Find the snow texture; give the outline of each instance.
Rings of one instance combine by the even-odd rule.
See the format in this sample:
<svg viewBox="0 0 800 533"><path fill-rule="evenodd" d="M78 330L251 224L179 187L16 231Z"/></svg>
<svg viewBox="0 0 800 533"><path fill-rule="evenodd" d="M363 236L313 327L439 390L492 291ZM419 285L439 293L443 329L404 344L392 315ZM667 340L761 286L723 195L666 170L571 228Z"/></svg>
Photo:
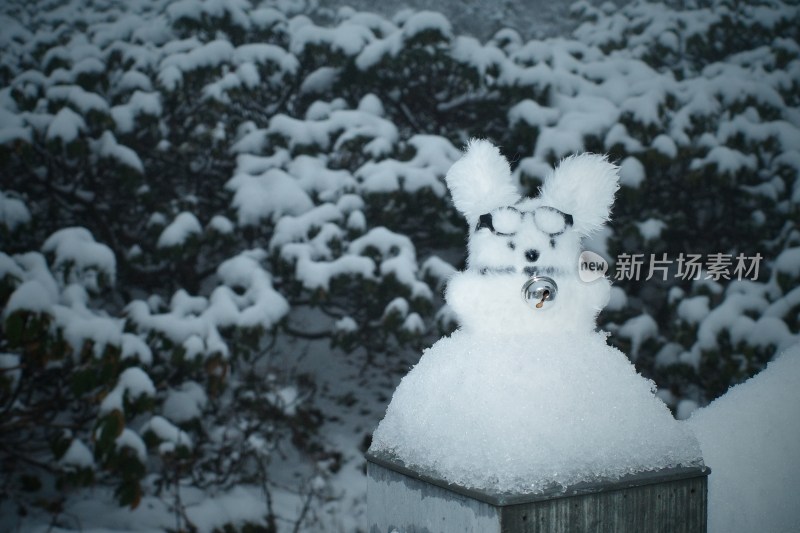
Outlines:
<svg viewBox="0 0 800 533"><path fill-rule="evenodd" d="M776 271L786 275L795 276L800 275L800 247L795 247L791 248L788 248L782 251L775 260L774 267Z"/></svg>
<svg viewBox="0 0 800 533"><path fill-rule="evenodd" d="M202 359L217 354L227 358L229 350L218 329L233 326L240 328L272 328L289 310L288 302L273 288L271 275L261 267L260 263L266 255L262 250L250 250L224 261L217 269L217 274L222 284L214 289L209 298L190 295L181 289L173 295L168 312L156 313L146 301L137 300L128 305L126 311L129 318L139 331L150 332L159 335L184 348L183 357L188 360Z"/></svg>
<svg viewBox="0 0 800 533"><path fill-rule="evenodd" d="M800 491L800 457L797 452L800 433L800 343L775 358L764 371L742 384L735 386L720 398L694 413L688 423L699 441L705 461L712 471L709 481L709 533L742 533L756 531L767 531L776 533L797 531L800 524L800 509L797 505L797 495Z"/></svg>
<svg viewBox="0 0 800 533"><path fill-rule="evenodd" d="M119 436L115 439L115 445L118 451L124 448L132 450L136 455L138 459L143 464L147 458L147 449L143 440L132 430L128 428L124 428Z"/></svg>
<svg viewBox="0 0 800 533"><path fill-rule="evenodd" d="M282 215L298 215L310 210L314 205L312 201L296 180L284 171L277 169L270 169L262 174L255 176L244 174L238 174L228 181L226 188L234 191L233 206L238 210L238 221L241 226L257 225L263 220L276 220Z"/></svg>
<svg viewBox="0 0 800 533"><path fill-rule="evenodd" d="M638 188L645 179L645 169L641 162L633 156L629 156L620 164L620 184L633 188Z"/></svg>
<svg viewBox="0 0 800 533"><path fill-rule="evenodd" d="M98 155L106 158L113 159L143 175L144 167L137 153L131 149L118 143L116 139L112 133L107 131L102 136L99 141L98 150Z"/></svg>
<svg viewBox="0 0 800 533"><path fill-rule="evenodd" d="M0 353L0 375L4 382L13 389L15 389L22 375L22 368L20 364L20 356L15 354L5 353Z"/></svg>
<svg viewBox="0 0 800 533"><path fill-rule="evenodd" d="M47 129L46 138L48 141L53 140L59 140L66 144L76 140L82 131L86 130L86 124L82 117L67 107L63 107L55 116Z"/></svg>
<svg viewBox="0 0 800 533"><path fill-rule="evenodd" d="M660 238L662 231L666 228L666 224L664 221L652 218L650 218L642 222L636 224L638 230L641 235L646 241L657 240Z"/></svg>
<svg viewBox="0 0 800 533"><path fill-rule="evenodd" d="M140 433L144 435L151 433L160 441L159 450L162 453L170 453L179 447L184 447L190 449L193 447L193 443L188 434L173 424L163 417L155 415L141 428Z"/></svg>
<svg viewBox="0 0 800 533"><path fill-rule="evenodd" d="M358 326L355 320L351 317L347 316L340 319L336 321L334 325L334 329L338 332L343 333L353 333L358 331Z"/></svg>
<svg viewBox="0 0 800 533"><path fill-rule="evenodd" d="M157 243L158 248L167 248L181 246L192 236L202 234L202 227L199 221L195 215L189 212L181 212L176 217L162 232L159 237Z"/></svg>
<svg viewBox="0 0 800 533"><path fill-rule="evenodd" d="M709 297L701 295L689 298L682 298L677 308L677 313L680 318L689 324L694 325L700 323L708 316L710 310L709 305Z"/></svg>
<svg viewBox="0 0 800 533"><path fill-rule="evenodd" d="M371 451L388 453L407 464L461 485L513 492L534 493L587 481L616 479L627 474L670 467L702 464L699 446L688 428L675 420L665 404L655 394L654 383L638 375L625 354L607 344L605 334L594 332L596 315L609 299L610 285L606 277L587 284L577 279L581 237L600 228L607 218L617 184L617 169L600 156L588 155L569 157L546 179L539 198L520 198L510 179L507 161L486 141L474 141L446 177L457 207L469 221L482 221L470 231L468 270L451 275L446 296L462 327L424 352L420 361L401 382L373 438ZM537 309L519 297L522 286L531 275L550 275L560 288L549 308ZM657 328L651 317L644 315L627 325L635 348ZM405 300L394 300L385 313L407 313ZM506 204L513 204L524 216L509 215ZM552 207L568 214L556 215Z"/></svg>
<svg viewBox="0 0 800 533"><path fill-rule="evenodd" d="M124 370L120 375L115 387L102 401L100 407L100 413L103 414L116 410L124 412L123 405L123 401L126 400L133 402L143 396L152 397L156 394L155 386L147 373L139 367L131 367Z"/></svg>
<svg viewBox="0 0 800 533"><path fill-rule="evenodd" d="M267 393L264 398L276 408L283 412L287 416L294 416L300 401L297 388L292 386L286 386L288 387L283 387L274 392Z"/></svg>
<svg viewBox="0 0 800 533"><path fill-rule="evenodd" d="M195 382L191 381L187 381L177 388L169 390L162 406L162 411L165 417L175 423L180 424L199 418L208 402L207 396L202 386Z"/></svg>
<svg viewBox="0 0 800 533"><path fill-rule="evenodd" d="M74 439L67 450L58 462L62 467L73 468L92 468L94 465L94 461L92 453L86 445L78 439Z"/></svg>
<svg viewBox="0 0 800 533"><path fill-rule="evenodd" d="M226 217L222 215L214 215L206 227L220 234L225 235L231 234L234 230L234 224Z"/></svg>
<svg viewBox="0 0 800 533"><path fill-rule="evenodd" d="M649 314L642 314L627 321L615 332L621 337L629 339L631 343L631 350L630 357L634 362L638 357L639 351L644 341L649 338L657 336L658 332L658 326L655 320Z"/></svg>
<svg viewBox="0 0 800 533"><path fill-rule="evenodd" d="M9 316L13 313L20 310L33 313L48 313L55 302L54 294L37 280L28 280L19 285L11 295L7 303L3 312L4 318Z"/></svg>
<svg viewBox="0 0 800 533"><path fill-rule="evenodd" d="M28 224L31 220L30 212L24 202L19 199L7 195L2 191L0 191L0 225L5 226L9 231L13 231L20 227Z"/></svg>
<svg viewBox="0 0 800 533"><path fill-rule="evenodd" d="M73 283L78 283L90 291L98 291L101 287L101 276L107 284L113 284L116 276L116 259L113 252L108 246L96 242L90 231L81 227L72 227L58 230L49 237L42 246L42 252L54 255L53 270L57 275L59 282L64 286Z"/></svg>

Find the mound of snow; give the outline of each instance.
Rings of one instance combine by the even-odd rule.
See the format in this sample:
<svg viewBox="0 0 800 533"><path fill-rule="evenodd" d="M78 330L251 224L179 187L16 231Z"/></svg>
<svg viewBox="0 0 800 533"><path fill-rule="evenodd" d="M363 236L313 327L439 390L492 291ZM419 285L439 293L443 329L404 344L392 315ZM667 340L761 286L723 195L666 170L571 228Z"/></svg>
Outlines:
<svg viewBox="0 0 800 533"><path fill-rule="evenodd" d="M797 450L800 439L800 344L796 344L770 363L766 369L746 382L733 388L708 406L695 412L688 423L697 436L706 463L713 470L709 480L709 533L728 533L760 531L778 533L800 531L800 507L796 504L800 489L800 455Z"/></svg>
<svg viewBox="0 0 800 533"><path fill-rule="evenodd" d="M702 464L699 448L688 427L675 421L665 404L653 394L654 384L638 375L624 354L607 345L603 333L578 339L568 336L542 337L536 349L531 349L529 336L489 335L477 337L460 331L431 347L397 389L386 415L373 437L372 451L391 454L416 467L433 470L447 480L466 486L522 493L540 493L555 486L568 487L580 482L616 478L632 473L670 467Z"/></svg>

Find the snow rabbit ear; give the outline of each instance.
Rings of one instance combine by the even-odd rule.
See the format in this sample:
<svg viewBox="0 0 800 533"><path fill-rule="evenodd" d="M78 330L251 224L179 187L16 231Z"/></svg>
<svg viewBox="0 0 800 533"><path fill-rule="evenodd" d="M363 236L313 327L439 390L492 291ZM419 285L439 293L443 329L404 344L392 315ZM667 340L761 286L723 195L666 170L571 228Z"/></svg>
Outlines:
<svg viewBox="0 0 800 533"><path fill-rule="evenodd" d="M554 207L573 216L573 228L580 234L586 236L597 230L608 220L615 193L619 188L618 167L608 161L605 156L593 154L582 154L569 157L561 161L557 167L545 180L540 190L540 198L544 205Z"/></svg>
<svg viewBox="0 0 800 533"><path fill-rule="evenodd" d="M452 195L454 205L466 218L470 227L474 227L480 216L489 212L498 207L515 204L521 197L512 179L508 162L500 153L499 149L486 140L471 139L468 143L464 154L449 170L445 178Z"/></svg>

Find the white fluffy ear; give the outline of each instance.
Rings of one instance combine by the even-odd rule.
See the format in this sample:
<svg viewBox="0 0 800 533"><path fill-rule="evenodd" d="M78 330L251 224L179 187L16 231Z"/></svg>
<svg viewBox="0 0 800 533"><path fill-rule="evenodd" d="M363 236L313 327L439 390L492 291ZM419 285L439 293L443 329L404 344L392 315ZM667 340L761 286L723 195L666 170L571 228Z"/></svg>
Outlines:
<svg viewBox="0 0 800 533"><path fill-rule="evenodd" d="M466 217L471 226L476 222L480 216L500 206L513 205L521 198L512 179L509 164L496 147L486 140L473 139L468 143L465 153L449 170L445 178L452 195L455 207Z"/></svg>
<svg viewBox="0 0 800 533"><path fill-rule="evenodd" d="M561 161L555 170L545 180L540 190L540 197L545 205L549 205L573 216L574 229L583 235L588 235L598 229L608 220L615 193L619 187L618 167L608 161L605 156L593 154L582 154L569 157Z"/></svg>

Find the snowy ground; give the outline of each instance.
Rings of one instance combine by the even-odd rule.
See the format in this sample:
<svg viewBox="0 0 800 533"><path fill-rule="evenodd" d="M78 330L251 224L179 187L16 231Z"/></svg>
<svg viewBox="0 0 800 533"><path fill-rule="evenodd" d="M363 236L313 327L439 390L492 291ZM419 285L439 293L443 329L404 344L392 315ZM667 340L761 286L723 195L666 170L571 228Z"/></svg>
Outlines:
<svg viewBox="0 0 800 533"><path fill-rule="evenodd" d="M315 373L319 386L318 404L325 414L326 420L322 428L325 439L334 448L343 452L342 467L331 483L340 498L329 503L323 510L329 516L324 520L332 531L353 531L366 526L366 506L365 481L366 462L362 455L369 444L371 435L384 415L389 399L385 391L393 391L401 379L416 361L409 361L398 356L397 360L382 356L380 360L367 365L363 354L355 353L348 357L332 357L324 345L315 350L310 350L301 363L300 367Z"/></svg>

